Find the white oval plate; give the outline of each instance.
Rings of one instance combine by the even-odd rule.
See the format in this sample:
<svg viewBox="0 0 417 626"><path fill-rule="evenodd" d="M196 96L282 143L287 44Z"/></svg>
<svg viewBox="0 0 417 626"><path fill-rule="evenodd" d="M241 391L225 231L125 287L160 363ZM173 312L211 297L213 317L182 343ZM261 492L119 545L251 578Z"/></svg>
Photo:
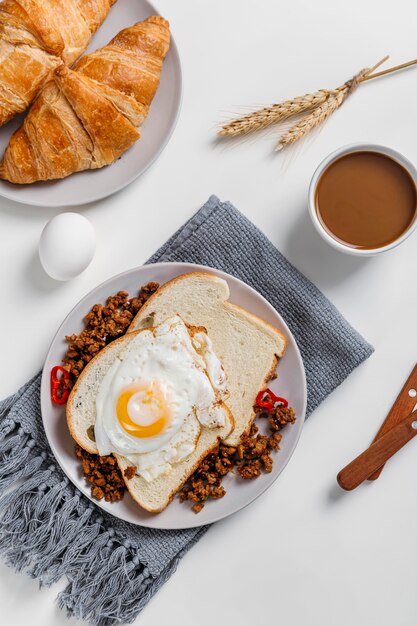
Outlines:
<svg viewBox="0 0 417 626"><path fill-rule="evenodd" d="M184 263L158 263L133 269L110 279L93 290L80 301L61 324L48 352L43 371L41 391L41 405L44 428L53 453L64 472L82 493L107 512L130 523L153 528L172 529L195 527L217 521L239 510L250 503L272 485L286 465L294 451L303 427L307 397L305 373L300 353L294 338L283 319L263 297L243 282L223 272L202 266ZM80 332L83 327L82 320L95 303L104 303L107 297L123 289L133 296L141 286L152 280L162 284L179 275L194 271L209 271L227 280L230 290L230 300L262 318L282 331L286 335L288 342L287 350L278 367L279 380L271 382L271 388L288 399L297 416L296 422L284 428L280 451L273 454L274 460L273 471L251 481L240 480L230 475L223 482L227 492L223 499L209 501L198 515L193 512L189 503L181 504L177 498L160 514L151 514L141 509L127 493L122 501L113 503L91 499L90 487L83 477L80 464L74 454L74 443L67 428L64 408L53 404L50 398L50 371L53 366L60 364L66 350L65 336Z"/></svg>
<svg viewBox="0 0 417 626"><path fill-rule="evenodd" d="M151 106L149 114L142 127L140 140L119 159L109 166L101 169L76 173L62 180L35 183L28 185L14 185L5 181L0 181L0 195L21 203L38 206L61 207L81 205L102 199L122 189L144 172L159 155L167 143L175 127L180 108L182 84L180 60L175 42L172 37L170 48L163 67L160 85ZM159 12L148 0L118 0L111 10L107 18L94 36L87 50L91 52L105 45L122 29ZM0 155L3 154L11 135L22 123L25 115L20 115L0 129Z"/></svg>

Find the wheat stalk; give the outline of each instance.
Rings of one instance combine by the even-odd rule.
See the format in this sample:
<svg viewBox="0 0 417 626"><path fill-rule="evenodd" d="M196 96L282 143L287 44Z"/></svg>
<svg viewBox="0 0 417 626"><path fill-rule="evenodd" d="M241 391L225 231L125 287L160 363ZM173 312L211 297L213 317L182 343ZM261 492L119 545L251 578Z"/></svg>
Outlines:
<svg viewBox="0 0 417 626"><path fill-rule="evenodd" d="M223 137L231 137L250 133L284 121L299 114L305 114L302 120L296 123L282 135L275 150L281 150L285 147L292 144L302 138L313 129L322 123L340 107L346 99L362 82L389 74L412 66L417 65L417 59L396 66L380 72L375 73L376 69L390 57L386 56L371 68L364 69L348 81L336 89L332 90L322 89L312 94L308 94L254 111L246 115L223 124L217 133Z"/></svg>
<svg viewBox="0 0 417 626"><path fill-rule="evenodd" d="M338 91L337 91L335 95L330 95L323 103L323 104L315 108L312 112L307 115L298 123L293 126L286 132L282 135L275 149L277 151L281 150L285 147L294 143L299 140L307 134L313 129L321 124L332 114L338 109L347 97L348 89L347 87Z"/></svg>
<svg viewBox="0 0 417 626"><path fill-rule="evenodd" d="M285 121L289 118L304 112L320 105L325 102L331 91L327 90L320 90L315 93L297 97L291 100L287 100L252 112L246 115L226 123L222 125L218 133L221 136L234 137L240 135L246 135L252 132L260 130L277 123Z"/></svg>
<svg viewBox="0 0 417 626"><path fill-rule="evenodd" d="M346 99L375 68L375 66L372 68L366 68L362 70L350 80L345 83L327 97L323 104L317 107L300 121L293 126L281 136L275 150L279 151L301 139L312 130L321 124L341 106Z"/></svg>

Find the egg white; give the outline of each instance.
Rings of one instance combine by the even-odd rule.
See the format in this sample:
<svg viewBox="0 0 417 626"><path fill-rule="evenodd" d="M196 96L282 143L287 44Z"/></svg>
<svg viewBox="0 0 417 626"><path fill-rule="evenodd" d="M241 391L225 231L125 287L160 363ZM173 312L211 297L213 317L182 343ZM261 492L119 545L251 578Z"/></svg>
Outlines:
<svg viewBox="0 0 417 626"><path fill-rule="evenodd" d="M96 444L100 455L115 453L128 457L142 475L148 480L168 471L170 464L179 462L190 455L195 448L202 425L211 428L224 426L224 414L216 406L216 392L206 371L207 367L206 360L196 352L186 326L179 316L175 316L152 330L139 332L110 367L101 384L96 400L96 413L95 434ZM157 380L163 390L170 412L169 423L163 432L153 437L137 438L126 432L119 422L116 412L117 399L124 389L136 382ZM205 344L206 351L212 347Z"/></svg>
<svg viewBox="0 0 417 626"><path fill-rule="evenodd" d="M129 454L127 458L136 468L136 473L142 476L146 481L150 481L161 475L169 474L173 464L179 463L189 457L195 449L201 432L201 426L198 420L194 414L190 414L186 418L181 427L166 444L162 445L158 450L143 454Z"/></svg>

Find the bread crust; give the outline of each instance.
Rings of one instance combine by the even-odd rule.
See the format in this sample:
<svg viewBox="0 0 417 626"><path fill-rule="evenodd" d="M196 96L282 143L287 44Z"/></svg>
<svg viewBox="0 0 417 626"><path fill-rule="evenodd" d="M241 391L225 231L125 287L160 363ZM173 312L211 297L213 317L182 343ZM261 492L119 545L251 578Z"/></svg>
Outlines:
<svg viewBox="0 0 417 626"><path fill-rule="evenodd" d="M72 437L81 448L92 454L98 454L97 447L92 447L88 448L83 441L78 438L72 422L73 418L73 414L72 407L74 398L78 392L78 388L84 379L88 374L90 368L94 365L97 360L102 359L105 354L115 347L115 345L121 344L126 342L126 335L123 336L113 341L97 353L86 366L81 373L71 391L66 406L66 417L68 428ZM140 329L131 333L130 334L132 339L137 335L145 330L153 330L151 329Z"/></svg>
<svg viewBox="0 0 417 626"><path fill-rule="evenodd" d="M276 370L279 360L278 355L275 355L274 361L272 365L270 370L264 379L263 388L266 388L268 384ZM249 419L248 425L242 434L241 437L249 435L251 428L256 416L255 410L253 409L252 413ZM233 447L237 444L229 443L227 442L227 438L234 431L231 431L224 441L224 444Z"/></svg>
<svg viewBox="0 0 417 626"><path fill-rule="evenodd" d="M229 298L230 292L226 280L212 273L203 271L195 271L182 274L168 281L159 287L159 288L146 302L133 319L127 331L132 333L135 326L136 320L144 314L157 300L160 295L166 288L183 280L189 277L196 277L200 276L206 279L208 278L216 282L221 282L222 284L226 284ZM227 298L224 302L224 305L233 310L236 310L243 313L257 323L263 326L276 334L284 344L284 349L280 358L284 355L287 344L287 340L284 334L275 327L256 315L250 312L236 304L230 302Z"/></svg>

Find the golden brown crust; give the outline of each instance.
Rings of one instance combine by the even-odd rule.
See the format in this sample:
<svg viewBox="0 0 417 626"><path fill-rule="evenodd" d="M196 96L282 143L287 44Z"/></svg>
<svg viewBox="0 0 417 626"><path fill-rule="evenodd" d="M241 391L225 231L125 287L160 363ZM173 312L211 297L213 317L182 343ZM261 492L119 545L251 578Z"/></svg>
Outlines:
<svg viewBox="0 0 417 626"><path fill-rule="evenodd" d="M92 35L104 20L114 0L4 0L0 5L0 126L19 113L24 111L50 77L54 69L62 63L71 64L86 48Z"/></svg>
<svg viewBox="0 0 417 626"><path fill-rule="evenodd" d="M115 106L105 97L92 80L61 65L55 73L57 84L62 94L67 100L79 120L86 134L86 140L91 141L92 145L90 168L96 169L113 162L139 138L140 134L127 118L119 112ZM65 177L75 169L57 172L59 178ZM55 152L58 141L54 136L53 140L52 151ZM76 157L78 146L74 144L74 157ZM85 169L85 165L83 161L80 168ZM50 172L48 170L44 175L49 176Z"/></svg>
<svg viewBox="0 0 417 626"><path fill-rule="evenodd" d="M162 63L169 49L170 40L169 23L160 16L153 16L147 19L119 32L106 47L91 54L83 56L75 66L75 70L126 95L133 96L137 102L145 107L145 115L159 85Z"/></svg>
<svg viewBox="0 0 417 626"><path fill-rule="evenodd" d="M0 6L0 26L2 34L9 35L8 26L13 25L15 29L22 29L21 37L28 37L24 32L26 30L35 37L39 45L48 53L59 56L64 51L64 41L54 18L54 12L51 5L46 2L43 5L35 0L4 0ZM19 44L19 39L16 32L14 41Z"/></svg>
<svg viewBox="0 0 417 626"><path fill-rule="evenodd" d="M140 138L139 127L145 118L159 83L162 64L169 47L169 24L162 18L155 16L120 32L109 45L83 58L76 66L76 71L67 68L61 64L55 71L53 80L46 85L29 112L22 126L11 138L0 167L0 176L13 183L25 184L41 180L59 179L78 171L100 168L111 163L118 158Z"/></svg>

